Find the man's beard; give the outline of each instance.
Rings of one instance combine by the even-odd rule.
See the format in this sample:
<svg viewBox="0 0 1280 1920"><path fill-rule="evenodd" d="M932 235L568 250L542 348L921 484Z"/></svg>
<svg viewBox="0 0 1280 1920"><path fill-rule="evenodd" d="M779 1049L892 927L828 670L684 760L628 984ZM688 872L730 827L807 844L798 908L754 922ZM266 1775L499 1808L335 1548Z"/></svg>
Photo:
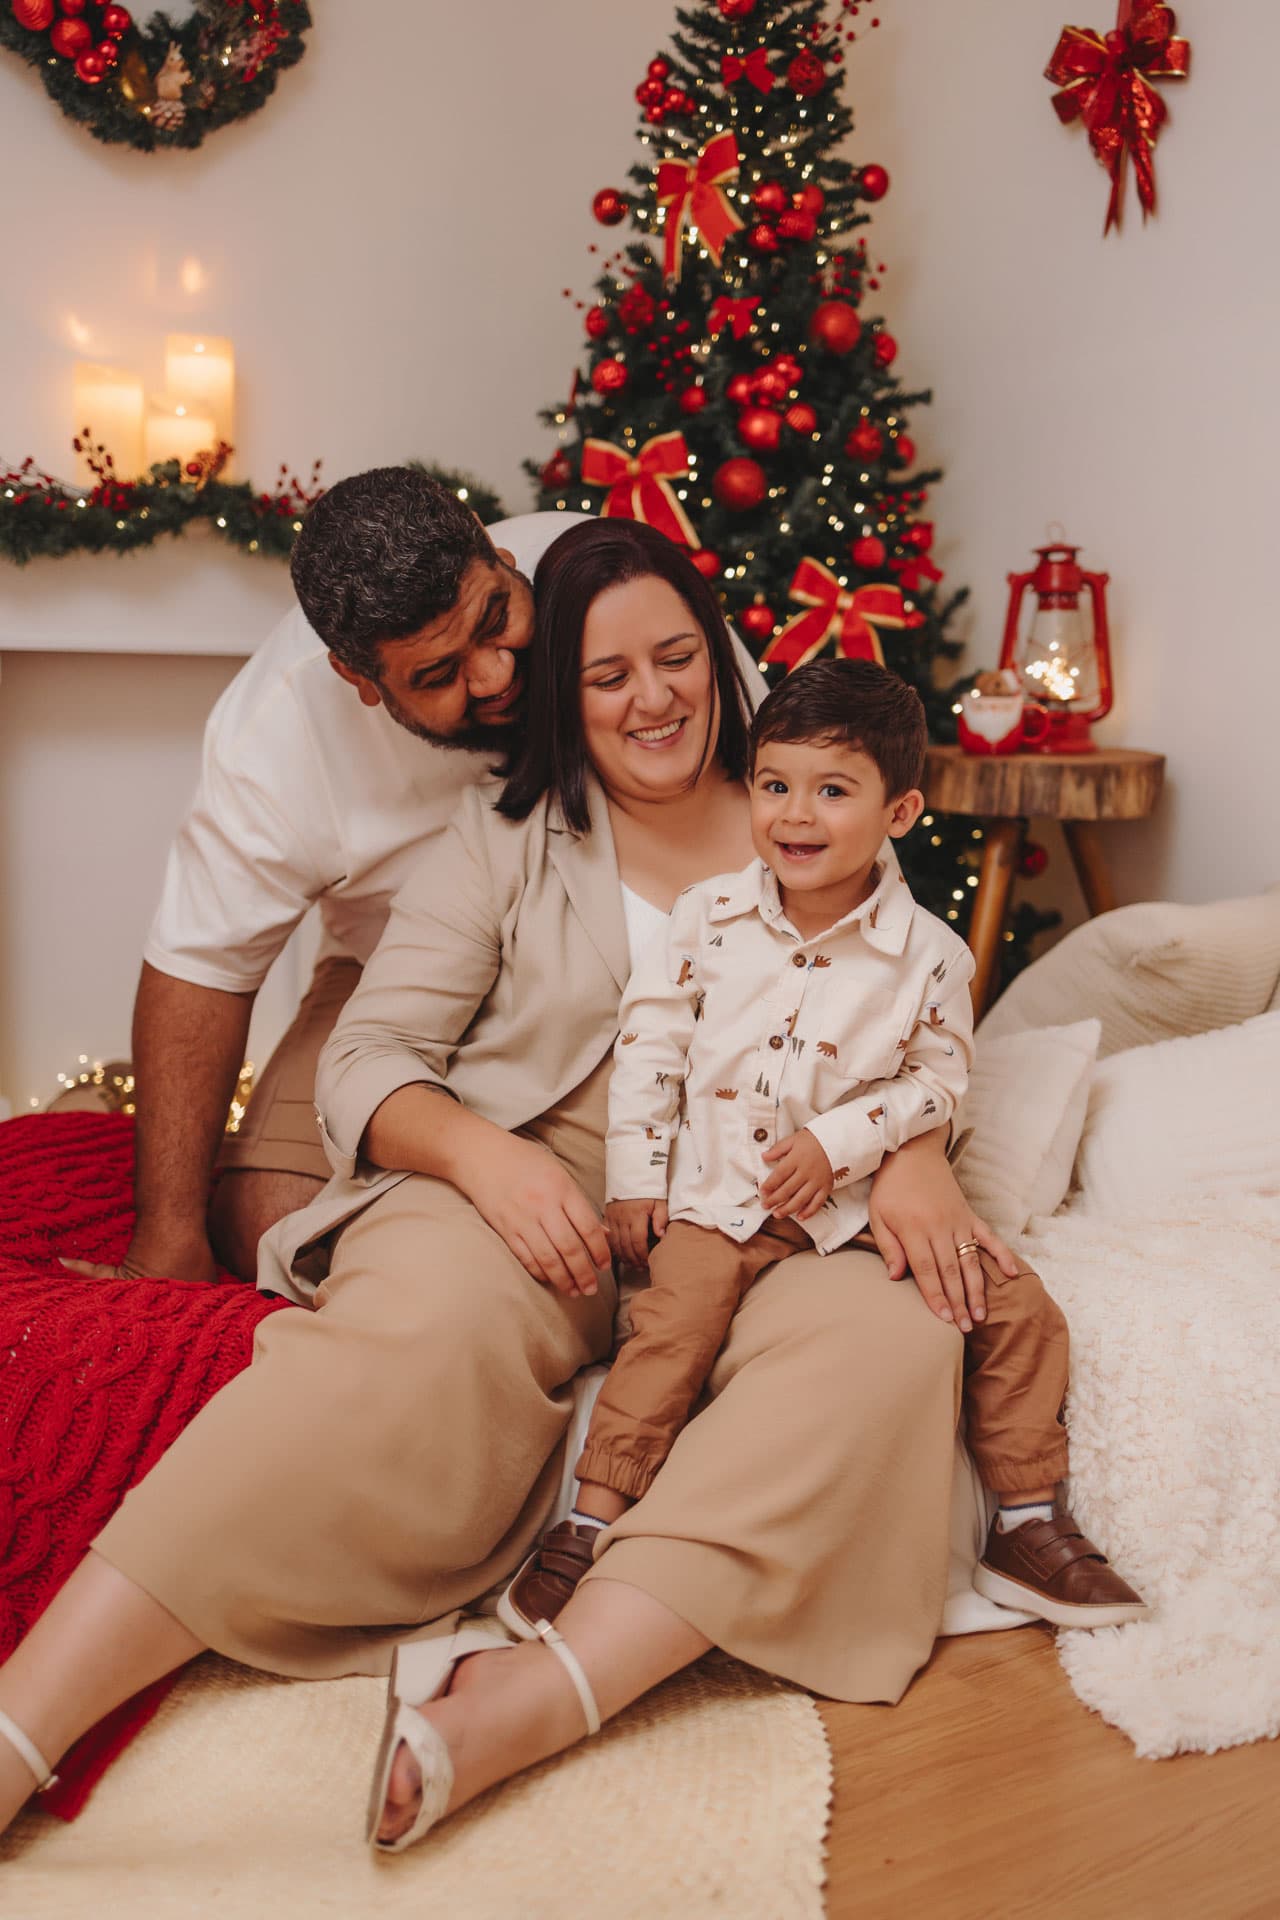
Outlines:
<svg viewBox="0 0 1280 1920"><path fill-rule="evenodd" d="M380 685L382 702L392 720L414 736L445 749L469 752L486 752L505 758L518 743L520 723L518 718L507 719L504 723L486 726L476 723L450 734L445 734L432 730L406 712L384 685Z"/></svg>

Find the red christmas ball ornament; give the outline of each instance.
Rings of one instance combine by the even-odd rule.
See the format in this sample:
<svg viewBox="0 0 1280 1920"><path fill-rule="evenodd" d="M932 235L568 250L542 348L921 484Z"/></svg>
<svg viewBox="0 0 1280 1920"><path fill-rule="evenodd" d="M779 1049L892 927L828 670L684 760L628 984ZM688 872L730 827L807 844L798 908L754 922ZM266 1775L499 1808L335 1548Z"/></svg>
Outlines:
<svg viewBox="0 0 1280 1920"><path fill-rule="evenodd" d="M882 453L884 446L884 437L880 429L869 420L863 420L848 436L844 447L847 456L870 461L875 459Z"/></svg>
<svg viewBox="0 0 1280 1920"><path fill-rule="evenodd" d="M1048 852L1041 844L1028 840L1023 846L1018 862L1018 874L1024 878L1036 878L1044 872L1049 862Z"/></svg>
<svg viewBox="0 0 1280 1920"><path fill-rule="evenodd" d="M618 302L617 311L621 323L628 332L644 331L652 325L656 314L656 303L651 294L641 286L633 284Z"/></svg>
<svg viewBox="0 0 1280 1920"><path fill-rule="evenodd" d="M119 52L116 43L110 39L104 39L94 50L97 56L103 63L106 70L112 67L118 62Z"/></svg>
<svg viewBox="0 0 1280 1920"><path fill-rule="evenodd" d="M584 320L585 330L589 338L596 339L602 338L609 330L611 323L610 310L602 304L587 310Z"/></svg>
<svg viewBox="0 0 1280 1920"><path fill-rule="evenodd" d="M777 223L777 231L781 238L808 242L814 239L816 232L816 222L812 215L793 208L783 213Z"/></svg>
<svg viewBox="0 0 1280 1920"><path fill-rule="evenodd" d="M757 601L743 610L736 618L736 624L747 637L762 642L770 638L776 626L776 617L772 610L761 601Z"/></svg>
<svg viewBox="0 0 1280 1920"><path fill-rule="evenodd" d="M780 243L776 232L773 227L761 222L750 228L747 235L747 241L752 250L759 253L771 253L777 251Z"/></svg>
<svg viewBox="0 0 1280 1920"><path fill-rule="evenodd" d="M80 15L85 11L86 0L62 0L62 12L69 17L75 17Z"/></svg>
<svg viewBox="0 0 1280 1920"><path fill-rule="evenodd" d="M728 459L716 470L712 480L713 493L721 504L735 511L748 511L760 505L767 493L767 477L761 466L754 459L739 456Z"/></svg>
<svg viewBox="0 0 1280 1920"><path fill-rule="evenodd" d="M814 409L806 403L796 402L787 409L783 417L788 427L798 434L811 434L817 429L818 418Z"/></svg>
<svg viewBox="0 0 1280 1920"><path fill-rule="evenodd" d="M690 94L680 89L674 96L674 102L670 110L674 113L684 116L693 114L696 109L696 101Z"/></svg>
<svg viewBox="0 0 1280 1920"><path fill-rule="evenodd" d="M916 458L916 447L914 442L907 434L899 434L893 443L892 452L896 464L903 466L910 466Z"/></svg>
<svg viewBox="0 0 1280 1920"><path fill-rule="evenodd" d="M708 548L700 548L691 552L690 559L696 570L707 580L713 580L721 571L721 563L718 555Z"/></svg>
<svg viewBox="0 0 1280 1920"><path fill-rule="evenodd" d="M765 407L751 406L743 410L738 419L738 433L744 444L759 452L773 452L779 447L781 437L782 419L779 414Z"/></svg>
<svg viewBox="0 0 1280 1920"><path fill-rule="evenodd" d="M93 37L90 29L84 20L69 18L59 20L53 25L50 38L54 51L65 58L75 59L91 47Z"/></svg>
<svg viewBox="0 0 1280 1920"><path fill-rule="evenodd" d="M53 0L12 0L12 12L19 25L31 31L43 32L48 28L54 17L54 9Z"/></svg>
<svg viewBox="0 0 1280 1920"><path fill-rule="evenodd" d="M628 384L629 374L626 364L618 357L600 361L592 371L590 378L593 389L601 395L613 394L621 391Z"/></svg>
<svg viewBox="0 0 1280 1920"><path fill-rule="evenodd" d="M664 56L657 56L648 63L647 74L649 78L661 82L665 82L670 72L670 63Z"/></svg>
<svg viewBox="0 0 1280 1920"><path fill-rule="evenodd" d="M883 565L886 555L886 549L882 540L875 536L861 536L851 544L850 551L851 557L857 566L868 569L877 569Z"/></svg>
<svg viewBox="0 0 1280 1920"><path fill-rule="evenodd" d="M848 354L856 346L861 334L861 322L855 309L844 301L830 300L819 303L810 321L810 336L831 353L838 355Z"/></svg>
<svg viewBox="0 0 1280 1920"><path fill-rule="evenodd" d="M793 206L817 219L825 209L826 202L823 190L817 186L812 184L806 186L793 195Z"/></svg>
<svg viewBox="0 0 1280 1920"><path fill-rule="evenodd" d="M935 534L933 523L927 522L917 522L905 530L900 537L902 543L921 553L929 551L932 546Z"/></svg>
<svg viewBox="0 0 1280 1920"><path fill-rule="evenodd" d="M862 168L859 178L859 191L864 198L874 202L881 200L887 192L890 184L889 174L883 166L873 163Z"/></svg>
<svg viewBox="0 0 1280 1920"><path fill-rule="evenodd" d="M662 104L666 112L676 114L681 113L684 109L685 96L679 88L669 88L664 91L662 98Z"/></svg>
<svg viewBox="0 0 1280 1920"><path fill-rule="evenodd" d="M874 358L879 366L887 368L897 356L898 345L894 337L884 332L879 332L874 343Z"/></svg>
<svg viewBox="0 0 1280 1920"><path fill-rule="evenodd" d="M133 23L131 13L124 7L112 5L104 9L102 20L103 31L111 38L118 39L128 32Z"/></svg>
<svg viewBox="0 0 1280 1920"><path fill-rule="evenodd" d="M662 125L665 119L665 111L661 104L649 106L645 111L645 118L648 123L654 125Z"/></svg>
<svg viewBox="0 0 1280 1920"><path fill-rule="evenodd" d="M616 189L607 186L598 191L591 202L593 215L600 224L607 226L615 226L625 218L629 207L627 197Z"/></svg>
<svg viewBox="0 0 1280 1920"><path fill-rule="evenodd" d="M77 57L75 64L75 70L81 81L88 85L98 85L106 73L106 64L94 51L88 50Z"/></svg>
<svg viewBox="0 0 1280 1920"><path fill-rule="evenodd" d="M821 90L827 78L825 66L814 54L806 50L795 56L788 66L786 74L787 83L798 96L805 98L812 97Z"/></svg>
<svg viewBox="0 0 1280 1920"><path fill-rule="evenodd" d="M789 383L784 374L774 365L764 367L756 376L753 383L755 398L769 404L775 404L786 398L789 390Z"/></svg>
<svg viewBox="0 0 1280 1920"><path fill-rule="evenodd" d="M759 182L753 190L751 196L752 203L762 214L772 217L781 214L789 204L786 190L780 181L767 179Z"/></svg>
<svg viewBox="0 0 1280 1920"><path fill-rule="evenodd" d="M802 377L803 369L798 359L788 352L774 357L771 363L772 367L786 380L789 388L797 387Z"/></svg>
<svg viewBox="0 0 1280 1920"><path fill-rule="evenodd" d="M665 87L660 80L651 79L639 83L635 89L635 97L639 105L645 108L661 105L665 92Z"/></svg>
<svg viewBox="0 0 1280 1920"><path fill-rule="evenodd" d="M704 387L695 384L683 390L679 397L678 404L681 412L687 415L694 415L702 411L708 403L708 396Z"/></svg>
<svg viewBox="0 0 1280 1920"><path fill-rule="evenodd" d="M572 467L568 456L561 450L556 453L545 463L540 472L540 480L543 487L548 490L560 489L566 486L572 478Z"/></svg>
<svg viewBox="0 0 1280 1920"><path fill-rule="evenodd" d="M726 386L726 396L733 404L741 407L749 404L753 397L753 383L748 375L741 373L731 377Z"/></svg>
<svg viewBox="0 0 1280 1920"><path fill-rule="evenodd" d="M744 19L754 11L755 0L718 0L719 11L726 20Z"/></svg>

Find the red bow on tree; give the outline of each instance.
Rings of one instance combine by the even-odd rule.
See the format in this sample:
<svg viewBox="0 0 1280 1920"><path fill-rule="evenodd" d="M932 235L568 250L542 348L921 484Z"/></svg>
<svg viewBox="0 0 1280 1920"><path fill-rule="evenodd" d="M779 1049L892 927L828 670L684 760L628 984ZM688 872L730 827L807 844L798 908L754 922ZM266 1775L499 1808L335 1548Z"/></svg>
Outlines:
<svg viewBox="0 0 1280 1920"><path fill-rule="evenodd" d="M778 78L768 66L768 49L760 46L744 58L734 55L726 55L721 59L722 83L727 88L744 78L764 95L770 92Z"/></svg>
<svg viewBox="0 0 1280 1920"><path fill-rule="evenodd" d="M884 664L881 644L872 622L882 626L905 627L906 617L901 588L883 583L866 585L853 591L843 588L828 568L808 556L801 561L789 589L789 596L812 610L793 617L771 641L761 657L762 664L781 662L789 671L813 658L834 633L838 652L844 657L868 659Z"/></svg>
<svg viewBox="0 0 1280 1920"><path fill-rule="evenodd" d="M666 208L664 274L669 278L679 278L682 234L686 223L693 223L714 263L719 265L726 240L744 225L724 194L723 183L738 178L740 163L734 132L727 130L711 139L693 162L666 160L659 166L656 185L659 206Z"/></svg>
<svg viewBox="0 0 1280 1920"><path fill-rule="evenodd" d="M734 339L741 340L749 332L753 318L760 305L759 299L752 297L732 298L721 294L714 300L708 314L707 331L709 336L714 337L728 324Z"/></svg>
<svg viewBox="0 0 1280 1920"><path fill-rule="evenodd" d="M1094 154L1109 173L1112 185L1103 234L1119 224L1125 156L1132 153L1139 198L1145 218L1155 207L1154 146L1168 110L1151 83L1155 79L1187 77L1191 49L1188 40L1174 36L1175 17L1171 7L1146 0L1121 0L1116 29L1104 35L1069 26L1064 29L1045 74L1059 89L1051 102L1064 124L1079 117L1086 127Z"/></svg>
<svg viewBox="0 0 1280 1920"><path fill-rule="evenodd" d="M588 437L584 444L580 476L588 484L610 488L600 516L630 518L657 528L675 542L696 549L701 543L668 481L688 473L689 456L685 440L678 430L650 438L634 456L613 443Z"/></svg>

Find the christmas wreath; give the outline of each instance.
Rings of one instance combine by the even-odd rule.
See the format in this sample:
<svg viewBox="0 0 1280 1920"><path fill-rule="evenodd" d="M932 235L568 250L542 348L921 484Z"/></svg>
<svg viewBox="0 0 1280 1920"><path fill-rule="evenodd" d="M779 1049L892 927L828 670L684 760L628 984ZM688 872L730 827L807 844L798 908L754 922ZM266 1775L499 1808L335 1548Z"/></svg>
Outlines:
<svg viewBox="0 0 1280 1920"><path fill-rule="evenodd" d="M208 133L261 107L275 88L278 72L300 60L311 18L306 0L199 0L189 17L177 24L161 11L140 28L125 7L93 0L0 0L0 44L20 55L38 70L48 93L68 116L81 122L99 140L145 149L198 146Z"/></svg>

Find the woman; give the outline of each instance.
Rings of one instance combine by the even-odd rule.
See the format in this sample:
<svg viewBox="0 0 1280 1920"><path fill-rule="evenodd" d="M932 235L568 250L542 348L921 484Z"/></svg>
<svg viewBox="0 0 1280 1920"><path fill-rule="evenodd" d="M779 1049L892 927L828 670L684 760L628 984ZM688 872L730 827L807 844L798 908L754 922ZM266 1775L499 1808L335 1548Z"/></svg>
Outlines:
<svg viewBox="0 0 1280 1920"><path fill-rule="evenodd" d="M978 1241L1015 1271L1010 1255L958 1195L934 1135L885 1162L873 1201L877 1238L887 1253L796 1254L758 1281L715 1368L708 1407L685 1431L650 1492L619 1522L548 1641L498 1650L499 1632L450 1617L511 1573L548 1517L575 1372L609 1350L614 1294L600 1218L605 1097L618 997L635 950L687 884L748 861L745 693L715 598L682 552L643 525L601 521L569 530L538 567L539 634L526 741L505 785L469 797L450 836L410 880L322 1061L317 1097L338 1179L263 1243L262 1283L289 1291L315 1311L272 1316L260 1329L253 1365L212 1400L137 1489L0 1676L0 1823L11 1818L48 1762L115 1703L208 1646L274 1672L320 1677L398 1665L370 1816L374 1839L401 1844L496 1781L566 1746L711 1645L834 1698L895 1701L928 1654L942 1612L961 1339L890 1273L958 1274L958 1246Z"/></svg>

